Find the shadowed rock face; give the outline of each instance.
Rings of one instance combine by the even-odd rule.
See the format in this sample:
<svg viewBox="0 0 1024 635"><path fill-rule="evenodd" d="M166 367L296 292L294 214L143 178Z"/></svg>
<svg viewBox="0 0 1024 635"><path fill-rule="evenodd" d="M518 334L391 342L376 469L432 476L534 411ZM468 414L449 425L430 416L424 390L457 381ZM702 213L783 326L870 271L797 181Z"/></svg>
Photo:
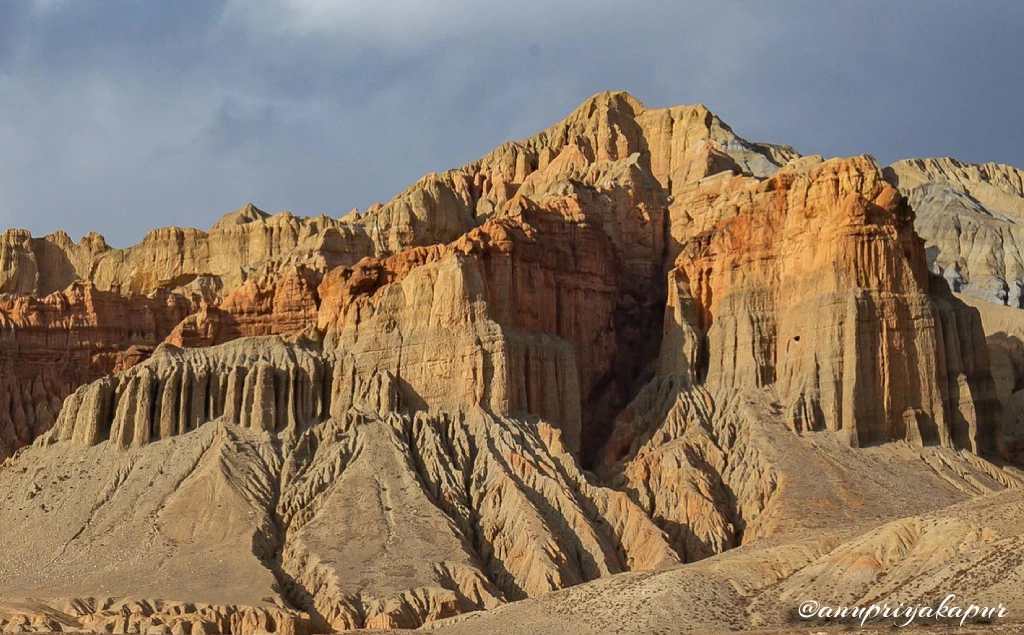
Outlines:
<svg viewBox="0 0 1024 635"><path fill-rule="evenodd" d="M930 158L899 161L885 169L887 178L905 192L917 214L916 228L926 242L930 267L945 278L954 291L992 302L1018 308L1024 307L1024 235L1021 228L1024 221L1024 172L1014 167L997 164L967 164L951 158Z"/></svg>
<svg viewBox="0 0 1024 635"><path fill-rule="evenodd" d="M672 600L746 607L713 624L696 621L688 629L781 624L768 605L817 584L857 598L873 589L828 576L826 553L844 562L910 533L930 540L938 509L1021 486L1021 471L1002 461L1018 449L1022 433L1014 405L1024 367L1013 341L1000 338L932 272L926 243L915 232L913 206L870 157L828 160L742 140L702 105L650 110L623 92L592 97L560 124L454 171L428 175L386 204L341 219L270 216L250 205L222 218L207 232L174 228L154 231L135 248L112 250L98 237L3 235L0 452L18 454L0 466L0 522L9 532L0 566L1 626L176 632L320 632L359 628L410 628L541 596L576 585L615 600L604 578L654 591L667 574L681 590ZM958 532L969 535L978 515L958 514ZM955 572L928 567L936 582ZM874 568L890 573L895 559Z"/></svg>

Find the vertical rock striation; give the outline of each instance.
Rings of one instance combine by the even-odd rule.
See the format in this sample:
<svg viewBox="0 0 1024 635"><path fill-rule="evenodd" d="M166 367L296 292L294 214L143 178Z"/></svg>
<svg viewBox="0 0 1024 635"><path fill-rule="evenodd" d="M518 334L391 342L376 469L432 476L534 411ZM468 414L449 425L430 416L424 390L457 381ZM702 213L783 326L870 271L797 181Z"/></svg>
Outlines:
<svg viewBox="0 0 1024 635"><path fill-rule="evenodd" d="M735 597L788 575L852 523L868 523L909 505L918 513L934 503L1019 484L1016 475L978 456L1007 457L1003 410L1009 410L1011 447L1019 447L1020 345L986 338L979 314L948 291L949 266L914 231L914 208L891 181L927 205L939 176L968 205L1011 205L1018 190L1013 171L940 162L912 163L882 171L871 157L828 160L742 139L702 105L650 110L625 93L602 93L547 130L458 169L426 176L390 202L338 219L269 215L248 204L209 229L155 229L136 247L114 250L95 234L74 245L63 233L37 239L15 229L0 237L0 456L37 441L0 467L0 524L11 528L11 557L0 562L0 597L44 590L76 608L51 619L69 627L190 631L251 628L285 632L414 627L622 573L672 568L761 540L782 541L791 532L809 540L729 585ZM182 580L180 599L148 573L166 569ZM892 465L900 465L917 491L892 493ZM885 463L884 479L847 480ZM210 584L210 567L225 568L224 584ZM980 271L975 254L958 271ZM108 599L93 597L100 577Z"/></svg>
<svg viewBox="0 0 1024 635"><path fill-rule="evenodd" d="M952 297L927 271L923 241L913 232L913 213L899 192L884 182L878 166L866 158L824 161L808 158L795 163L773 176L716 199L712 206L731 211L711 229L686 241L677 260L675 297L684 323L672 324L673 338L690 341L694 332L704 334L691 358L708 360L699 373L710 389L719 393L746 388L770 387L777 393L794 430L841 430L855 446L899 439L961 447L982 453L1004 454L1001 415L990 374L982 329L976 312Z"/></svg>

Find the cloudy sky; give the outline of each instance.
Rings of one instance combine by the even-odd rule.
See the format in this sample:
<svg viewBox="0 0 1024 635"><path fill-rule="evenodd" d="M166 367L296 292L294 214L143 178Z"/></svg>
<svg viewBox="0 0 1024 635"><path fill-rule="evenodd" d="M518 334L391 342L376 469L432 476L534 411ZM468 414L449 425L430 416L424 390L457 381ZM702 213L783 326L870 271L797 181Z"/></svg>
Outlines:
<svg viewBox="0 0 1024 635"><path fill-rule="evenodd" d="M872 153L885 163L906 156L952 155L970 161L996 161L1024 166L1024 136L1020 124L1024 94L1024 1L901 1L752 0L734 2L522 0L488 3L471 0L136 0L13 0L0 6L0 225L28 228L38 235L63 228L76 239L88 230L100 231L117 247L137 242L151 227L167 225L209 226L221 214L250 201L269 211L338 215L391 197L424 173L462 165L508 139L523 138L557 121L592 94L607 89L627 89L650 107L702 101L748 139L788 143L805 153L840 155Z"/></svg>

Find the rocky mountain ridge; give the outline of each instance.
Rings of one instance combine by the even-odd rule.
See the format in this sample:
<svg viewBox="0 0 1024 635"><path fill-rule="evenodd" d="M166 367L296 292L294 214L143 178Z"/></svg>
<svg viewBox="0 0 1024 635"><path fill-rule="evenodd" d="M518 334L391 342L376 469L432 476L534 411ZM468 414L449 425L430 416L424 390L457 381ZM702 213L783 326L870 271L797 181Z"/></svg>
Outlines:
<svg viewBox="0 0 1024 635"><path fill-rule="evenodd" d="M324 632L357 628L466 627L457 616L536 598L571 586L615 601L614 586L674 583L667 599L698 608L714 601L736 606L715 629L783 625L789 617L776 609L811 585L857 600L879 591L834 573L853 560L870 576L891 575L912 600L960 575L914 559L950 505L982 510L987 499L1017 510L1020 408L1024 359L1013 341L1018 316L980 311L950 292L945 234L922 229L918 209L938 187L1008 213L1014 206L1014 171L937 161L903 162L884 169L871 158L802 157L789 147L746 142L702 105L650 110L626 93L601 93L550 129L456 170L428 175L386 204L339 219L268 215L249 204L208 230L155 229L137 246L117 251L93 234L76 244L60 233L40 239L12 229L0 241L5 296L0 296L0 452L15 455L0 466L0 520L11 530L0 569L0 624L22 630L85 628L122 632ZM1017 540L1009 520L990 530L982 512L954 512L962 535L962 558L991 557L990 543ZM895 549L902 555L866 561L864 554Z"/></svg>

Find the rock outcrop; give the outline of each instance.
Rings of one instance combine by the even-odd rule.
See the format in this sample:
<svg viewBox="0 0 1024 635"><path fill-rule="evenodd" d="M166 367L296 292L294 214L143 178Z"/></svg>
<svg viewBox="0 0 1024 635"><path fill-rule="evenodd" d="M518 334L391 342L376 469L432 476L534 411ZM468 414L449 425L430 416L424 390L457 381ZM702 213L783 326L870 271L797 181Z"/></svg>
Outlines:
<svg viewBox="0 0 1024 635"><path fill-rule="evenodd" d="M117 290L145 294L161 289L171 290L191 288L201 289L214 295L227 293L247 279L247 271L268 262L320 258L330 266L354 262L370 252L368 238L362 228L327 217L299 218L287 212L271 216L249 204L239 210L224 216L208 231L170 227L152 230L138 245L123 249L111 248L99 234L90 233L76 244L62 231L37 240L22 230L7 230L0 241L4 272L0 290L7 293L30 293L39 296L61 290L76 280L90 282L101 290Z"/></svg>
<svg viewBox="0 0 1024 635"><path fill-rule="evenodd" d="M302 340L287 347L278 340L261 341L257 346L250 340L242 339L211 354L210 349L180 349L162 345L153 357L127 371L84 386L68 397L54 428L45 438L46 442L72 441L89 447L107 441L122 448L142 447L150 442L186 434L206 422L223 417L242 426L268 432L289 432L295 434L308 425L326 419L329 413L332 375L319 356Z"/></svg>
<svg viewBox="0 0 1024 635"><path fill-rule="evenodd" d="M79 386L131 366L147 356L155 345L168 335L177 324L195 309L193 300L161 290L151 295L125 295L99 290L89 283L76 283L40 299L29 296L6 296L0 299L0 456L5 456L47 431L56 420L63 399Z"/></svg>
<svg viewBox="0 0 1024 635"><path fill-rule="evenodd" d="M1024 311L977 299L968 295L961 295L962 299L978 311L982 320L996 393L1002 405L1004 416L1007 449L1014 462L1019 464L1024 456Z"/></svg>
<svg viewBox="0 0 1024 635"><path fill-rule="evenodd" d="M365 232L354 225L325 217L303 220L284 212L273 217L249 205L220 219L209 232L175 227L152 231L139 245L126 249L111 249L99 235L90 234L76 244L61 232L37 240L22 230L8 230L0 239L0 259L4 263L0 307L4 343L0 355L0 456L6 456L45 432L54 421L61 401L78 386L141 361L163 340L179 346L207 346L246 336L298 333L315 323L319 304L316 288L329 267L352 263L373 252Z"/></svg>
<svg viewBox="0 0 1024 635"><path fill-rule="evenodd" d="M1024 348L948 290L946 270L914 228L915 206L942 175L948 190L979 206L1010 205L1013 171L930 162L882 169L869 157L828 160L742 139L702 105L650 110L625 93L605 93L588 100L561 123L458 169L426 176L390 202L338 219L269 215L250 205L219 220L210 230L156 229L135 247L111 250L99 236L3 234L0 309L0 454L17 453L0 466L0 524L7 529L0 578L0 625L10 629L71 628L137 632L321 632L365 628L474 628L464 614L486 611L538 626L509 602L523 601L555 624L547 594L579 586L565 597L609 597L617 583L650 597L730 610L691 625L695 632L783 623L769 605L817 587L856 600L888 583L830 575L831 569L888 549L869 571L908 581L902 562L928 552L947 523L973 563L993 556L981 515L937 510L979 499L1015 502L1023 474L1012 465L1024 436L1016 403L1024 385ZM956 580L962 571L927 564L929 581ZM649 631L665 627L648 615Z"/></svg>
<svg viewBox="0 0 1024 635"><path fill-rule="evenodd" d="M601 401L622 400L644 359L645 338L656 332L660 291L654 283L660 264L649 255L632 268L626 254L617 251L598 210L573 195L546 209L526 199L511 200L502 214L445 247L404 253L379 262L365 262L353 269L335 269L321 287L320 326L327 332L327 345L350 353L360 373L384 368L401 379L408 397L435 406L475 403L501 414L533 413L558 424L566 434L566 445L575 450L595 438ZM662 219L632 216L632 206L628 221L646 225L657 235ZM611 232L636 229L610 218Z"/></svg>
<svg viewBox="0 0 1024 635"><path fill-rule="evenodd" d="M682 359L707 361L695 374L715 393L770 386L776 393L793 429L843 431L855 446L901 438L920 444L938 443L996 455L1004 453L1000 411L992 382L978 313L954 299L927 271L923 243L913 231L913 213L898 191L884 182L879 168L869 158L823 161L810 157L793 163L765 181L750 181L719 196L712 205L729 213L703 212L722 221L684 243L672 276L683 321L669 326L684 333L672 336L697 347Z"/></svg>
<svg viewBox="0 0 1024 635"><path fill-rule="evenodd" d="M917 213L916 229L926 241L929 266L946 279L953 291L973 296L987 301L1024 309L1024 172L1010 166L995 164L969 164L948 158L900 160L886 169L886 177L904 192Z"/></svg>
<svg viewBox="0 0 1024 635"><path fill-rule="evenodd" d="M120 555L146 562L159 557L140 537L154 528L170 549L182 539L194 550L221 544L220 558L242 569L259 564L275 577L288 605L304 613L283 621L323 629L412 627L457 613L487 608L622 571L657 568L680 562L657 527L625 494L592 485L580 471L557 430L540 420L523 421L493 416L477 406L429 413L409 411L388 373L353 375L314 341L246 338L212 348L184 350L162 345L147 362L84 387L70 396L54 429L5 470L32 463L36 468L1 480L17 493L0 512L37 541L55 540L52 549L18 551L21 557L4 565L0 592L45 587L47 596L79 597L86 589L48 576L85 559L110 557L124 540L136 545ZM270 624L283 622L244 594L233 597L214 595L222 608L152 608L141 626L204 620L225 624L266 614ZM91 513L78 516L57 510L65 492L96 488L94 473L111 478ZM120 598L131 594L141 572L106 584L106 592ZM43 531L51 510L68 522L59 532ZM241 535L252 536L244 549L233 526L262 518ZM37 475L54 471L55 481L39 496ZM131 519L110 536L101 530L120 515ZM215 500L219 504L198 517L186 509ZM83 451L97 464L89 469L69 459ZM141 489L147 494L136 512L124 507ZM103 624L103 609L96 608L82 624ZM31 564L45 553L58 555L48 567ZM193 556L172 548L179 563Z"/></svg>
<svg viewBox="0 0 1024 635"><path fill-rule="evenodd" d="M524 315L508 302L540 302L532 315L556 321L553 303L569 299L563 316L595 300L604 307L593 316L576 315L574 324L544 325L543 331L576 344L577 365L585 369L580 388L585 403L579 416L565 411L559 418L577 418L603 429L588 437L598 447L607 433L605 422L628 401L632 379L652 358L664 292L660 269L665 263L665 219L676 188L718 172L766 175L797 154L789 147L747 143L701 105L649 110L626 93L602 93L585 102L563 122L529 139L503 145L484 158L459 169L428 175L391 201L339 220L323 216L306 220L284 212L271 216L250 204L221 218L209 231L171 227L152 231L137 246L114 250L99 235L89 234L76 244L63 232L38 239L19 229L6 232L0 246L4 271L0 290L40 298L77 282L129 298L168 292L191 304L191 313L157 338L136 337L125 345L149 350L164 340L182 346L211 345L250 335L297 333L312 323L320 302L316 287L333 267L354 265L363 258L387 259L417 247L429 247L459 241L487 220L522 216L523 209L554 212L563 219L529 231L533 254L524 246L515 253L536 262L529 273L515 273L525 285L545 276L547 288L524 297L519 291L503 299L497 322L507 328ZM7 454L46 430L44 425L12 433L17 424L0 411L0 425L9 441L0 454ZM570 257L581 272L573 284L595 287L553 292L563 257ZM512 271L493 271L492 287L510 283ZM90 375L46 396L57 402ZM10 380L31 384L40 374L22 374ZM619 280L609 285L595 278L614 271ZM609 333L600 333L607 318L616 322ZM533 214L531 223L555 217ZM578 249L572 242L578 237L588 243ZM540 357L553 359L562 353L544 352ZM597 450L587 446L588 461ZM591 347L594 336L605 342Z"/></svg>

